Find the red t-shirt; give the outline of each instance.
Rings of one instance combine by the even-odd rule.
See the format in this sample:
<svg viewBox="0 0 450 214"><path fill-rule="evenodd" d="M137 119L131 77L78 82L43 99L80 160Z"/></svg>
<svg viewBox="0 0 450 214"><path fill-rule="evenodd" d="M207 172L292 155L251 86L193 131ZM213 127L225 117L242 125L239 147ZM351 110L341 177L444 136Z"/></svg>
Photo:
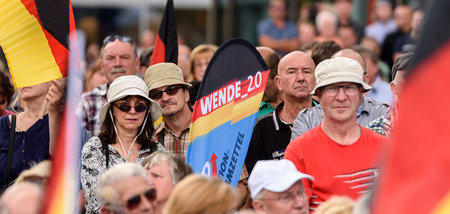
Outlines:
<svg viewBox="0 0 450 214"><path fill-rule="evenodd" d="M312 190L309 196L311 210L313 210L319 205L328 199L333 195L346 195L356 200L362 194L366 193L373 185L378 174L378 170L375 163L380 151L389 139L361 126L361 136L356 142L350 145L340 145L327 136L319 125L311 130L296 138L288 145L284 158L293 162L299 171L313 176L314 180L303 179L304 186Z"/></svg>

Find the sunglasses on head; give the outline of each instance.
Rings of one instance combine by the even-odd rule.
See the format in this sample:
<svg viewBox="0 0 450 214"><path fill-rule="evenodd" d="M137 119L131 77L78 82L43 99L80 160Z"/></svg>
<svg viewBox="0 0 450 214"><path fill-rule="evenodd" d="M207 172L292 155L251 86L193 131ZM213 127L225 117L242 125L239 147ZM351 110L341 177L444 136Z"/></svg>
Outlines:
<svg viewBox="0 0 450 214"><path fill-rule="evenodd" d="M107 36L103 41L103 45L107 45L105 44L115 41L116 39L123 42L129 43L133 45L134 45L134 41L129 37L128 36L116 35L109 35L111 36Z"/></svg>
<svg viewBox="0 0 450 214"><path fill-rule="evenodd" d="M141 198L142 194L148 201L154 201L156 198L156 190L154 189L150 189L140 194L135 195L126 200L126 207L131 210L137 208L141 202Z"/></svg>
<svg viewBox="0 0 450 214"><path fill-rule="evenodd" d="M183 86L178 85L168 86L165 90L158 90L156 89L149 92L149 97L152 99L160 99L163 95L164 91L167 95L173 95L177 93L179 89L183 87Z"/></svg>
<svg viewBox="0 0 450 214"><path fill-rule="evenodd" d="M146 111L148 108L148 106L141 103L140 103L137 105L133 107L129 105L124 103L123 103L119 105L118 105L114 103L112 104L120 110L120 111L124 112L128 112L133 108L135 109L135 111L140 113Z"/></svg>

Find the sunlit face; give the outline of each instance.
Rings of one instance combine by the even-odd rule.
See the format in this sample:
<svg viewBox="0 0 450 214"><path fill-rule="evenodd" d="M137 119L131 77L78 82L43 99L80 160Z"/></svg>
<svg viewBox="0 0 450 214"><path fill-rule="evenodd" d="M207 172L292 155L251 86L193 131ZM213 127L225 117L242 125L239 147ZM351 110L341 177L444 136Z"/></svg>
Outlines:
<svg viewBox="0 0 450 214"><path fill-rule="evenodd" d="M395 79L390 83L391 89L391 90L397 98L402 91L403 91L404 85L405 79L404 81L406 71L404 70L398 70L395 76Z"/></svg>
<svg viewBox="0 0 450 214"><path fill-rule="evenodd" d="M392 7L388 4L390 3L378 3L377 7L376 8L375 12L377 16L377 18L384 21L390 19L392 16Z"/></svg>
<svg viewBox="0 0 450 214"><path fill-rule="evenodd" d="M106 76L104 71L102 70L100 70L92 74L89 84L88 82L89 86L88 88L93 89L98 86L103 84L107 82Z"/></svg>
<svg viewBox="0 0 450 214"><path fill-rule="evenodd" d="M156 165L147 170L147 174L150 185L156 188L157 192L157 196L156 201L159 203L165 203L168 199L173 189L173 182L172 177L170 173L170 167L168 161L164 160L160 160Z"/></svg>
<svg viewBox="0 0 450 214"><path fill-rule="evenodd" d="M287 13L286 10L286 4L283 0L279 0L277 1L272 1L269 6L268 11L269 14L272 18L277 19L283 19L285 18Z"/></svg>
<svg viewBox="0 0 450 214"><path fill-rule="evenodd" d="M319 89L319 93L317 93L324 112L324 120L330 120L342 122L348 121L353 119L356 120L356 112L361 103L362 99L362 90L363 90L359 84L347 82L339 83L328 85ZM339 86L353 87L357 88L355 93L351 95L350 91ZM330 91L327 90L332 87L338 87L337 92L335 95Z"/></svg>
<svg viewBox="0 0 450 214"><path fill-rule="evenodd" d="M163 111L162 117L169 117L175 115L180 112L182 112L184 108L188 108L189 94L187 90L182 88L178 85L172 85L168 86L165 86L151 90L150 95L151 98L159 103ZM166 91L166 92L162 93L162 97L160 98L152 98L151 94L156 91ZM167 92L168 88L178 88L177 92L173 95L169 95Z"/></svg>
<svg viewBox="0 0 450 214"><path fill-rule="evenodd" d="M368 84L371 85L374 83L378 74L378 64L374 62L370 56L368 55L364 55L364 57L366 64L367 70Z"/></svg>
<svg viewBox="0 0 450 214"><path fill-rule="evenodd" d="M406 6L399 6L395 9L394 14L394 18L395 22L400 29L406 29L410 27L411 23L412 15L412 9Z"/></svg>
<svg viewBox="0 0 450 214"><path fill-rule="evenodd" d="M196 81L201 81L203 77L206 70L207 66L213 55L213 53L209 52L198 53L197 55L194 59L194 77Z"/></svg>
<svg viewBox="0 0 450 214"><path fill-rule="evenodd" d="M314 41L316 34L314 26L310 24L302 24L299 26L298 33L298 38L301 44L305 44Z"/></svg>
<svg viewBox="0 0 450 214"><path fill-rule="evenodd" d="M133 48L131 44L126 42L121 41L116 39L115 41L110 42L105 45L102 53L101 62L101 66L105 73L107 81L111 84L117 77L125 75L135 75L139 68L139 61L136 56Z"/></svg>
<svg viewBox="0 0 450 214"><path fill-rule="evenodd" d="M119 200L119 204L124 205L124 213L131 214L149 214L154 213L155 207L154 202L150 201L145 197L141 195L139 204L136 208L130 209L125 206L127 201L132 197L138 194L142 194L146 190L152 187L140 176L134 176L123 180L119 182L114 185L115 188L119 194L120 198Z"/></svg>
<svg viewBox="0 0 450 214"><path fill-rule="evenodd" d="M305 53L298 51L294 51L296 52L292 52L281 59L279 65L278 74L275 78L275 82L278 88L283 94L286 97L301 99L309 96L309 93L314 89L315 85L315 79L314 72L315 66L313 61L310 56Z"/></svg>
<svg viewBox="0 0 450 214"><path fill-rule="evenodd" d="M25 87L19 89L19 93L21 94L21 99L25 101L35 98L46 96L50 87L51 86L49 82L44 82L46 83L43 83L31 86Z"/></svg>
<svg viewBox="0 0 450 214"><path fill-rule="evenodd" d="M338 34L342 42L343 46L343 48L350 48L357 43L357 37L354 31L351 27L341 27L339 30Z"/></svg>
<svg viewBox="0 0 450 214"><path fill-rule="evenodd" d="M287 214L309 214L309 207L308 198L306 194L301 181L298 181L287 190L283 192L278 193L264 190L260 193L261 198L254 200L253 204L256 211L263 212L267 214L276 214L280 213Z"/></svg>
<svg viewBox="0 0 450 214"><path fill-rule="evenodd" d="M142 125L148 110L148 105L145 99L139 96L129 96L123 99L115 101L114 104L111 104L111 108L113 109L113 115L115 118L115 124L118 129L118 131L123 130L138 131L139 127ZM128 105L132 107L128 112L124 112L120 110L118 106L122 105ZM147 110L142 112L137 112L135 107L141 105L147 106Z"/></svg>

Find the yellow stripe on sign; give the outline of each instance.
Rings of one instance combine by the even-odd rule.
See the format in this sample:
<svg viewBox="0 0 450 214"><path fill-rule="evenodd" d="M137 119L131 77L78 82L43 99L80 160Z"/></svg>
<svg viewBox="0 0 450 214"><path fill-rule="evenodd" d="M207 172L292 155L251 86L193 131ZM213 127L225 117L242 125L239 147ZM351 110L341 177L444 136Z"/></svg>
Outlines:
<svg viewBox="0 0 450 214"><path fill-rule="evenodd" d="M29 86L45 82L63 77L51 51L50 47L43 31L37 19L32 15L27 10L20 0L0 0L0 44L6 56L15 87L18 88Z"/></svg>
<svg viewBox="0 0 450 214"><path fill-rule="evenodd" d="M208 133L212 130L225 123L231 120L231 124L235 123L252 114L257 112L259 108L263 92L259 92L261 93L256 94L250 98L235 105L233 102L227 104L205 116L198 118L195 122L191 124L191 131L189 137L189 142L191 142L197 137L204 135Z"/></svg>
<svg viewBox="0 0 450 214"><path fill-rule="evenodd" d="M448 193L443 200L441 200L434 210L430 213L433 214L446 214L450 213L450 193Z"/></svg>

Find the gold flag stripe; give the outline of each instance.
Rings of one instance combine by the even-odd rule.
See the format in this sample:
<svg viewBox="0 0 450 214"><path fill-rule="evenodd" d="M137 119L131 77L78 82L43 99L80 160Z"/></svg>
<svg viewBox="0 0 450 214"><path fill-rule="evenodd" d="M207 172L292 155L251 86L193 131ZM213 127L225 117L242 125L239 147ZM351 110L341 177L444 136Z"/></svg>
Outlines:
<svg viewBox="0 0 450 214"><path fill-rule="evenodd" d="M191 126L191 132L189 138L189 142L192 142L196 138L200 136L204 135L210 132L210 131L227 122L235 123L245 118L258 111L263 93L264 92L260 92L247 99L236 104L233 102L229 103L210 113L209 115L198 118Z"/></svg>
<svg viewBox="0 0 450 214"><path fill-rule="evenodd" d="M37 19L32 15L27 10L20 0L0 0L0 44L5 54L15 87L18 88L29 86L45 82L63 77L56 62L46 37Z"/></svg>

